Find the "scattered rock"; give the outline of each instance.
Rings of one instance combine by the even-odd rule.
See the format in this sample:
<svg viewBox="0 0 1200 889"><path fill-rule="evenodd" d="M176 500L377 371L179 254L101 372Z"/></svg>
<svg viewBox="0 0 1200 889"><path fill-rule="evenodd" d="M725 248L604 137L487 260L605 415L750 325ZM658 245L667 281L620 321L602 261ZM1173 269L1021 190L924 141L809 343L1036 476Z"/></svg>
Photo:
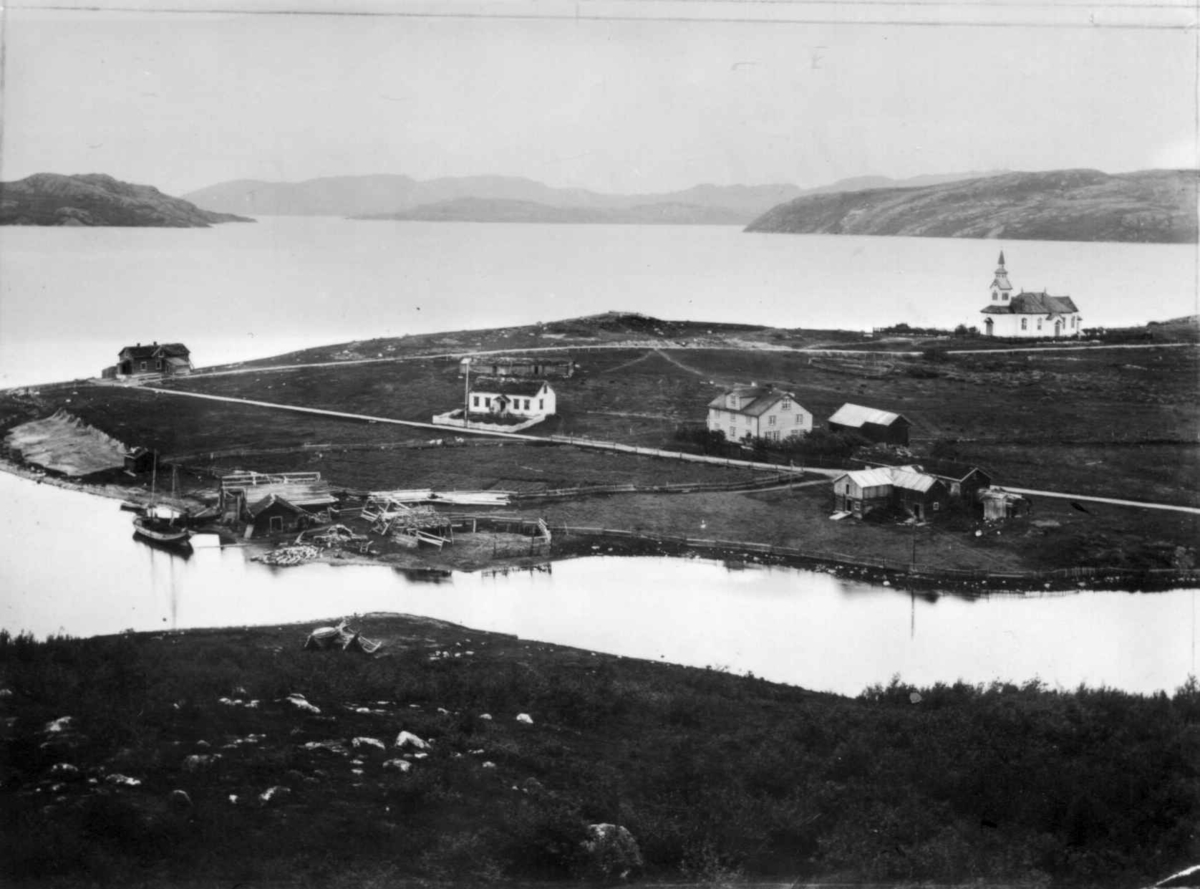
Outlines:
<svg viewBox="0 0 1200 889"><path fill-rule="evenodd" d="M122 786L138 786L142 783L140 779L134 778L117 773L111 773L105 777L106 783Z"/></svg>
<svg viewBox="0 0 1200 889"><path fill-rule="evenodd" d="M378 739L367 737L354 737L351 742L353 747L357 748L365 746L372 746L377 747L382 750L387 748L385 743Z"/></svg>
<svg viewBox="0 0 1200 889"><path fill-rule="evenodd" d="M407 731L401 731L398 735L395 742L395 747L402 747L411 746L420 749L427 749L429 745L417 736Z"/></svg>
<svg viewBox="0 0 1200 889"><path fill-rule="evenodd" d="M192 807L192 801L187 792L181 789L174 789L169 795L168 800L171 806L177 809L186 809Z"/></svg>
<svg viewBox="0 0 1200 889"><path fill-rule="evenodd" d="M298 693L294 693L287 696L284 700L300 710L317 714L321 712L319 708L313 705L307 701L304 695Z"/></svg>
<svg viewBox="0 0 1200 889"><path fill-rule="evenodd" d="M259 800L261 804L266 804L275 798L281 798L291 793L290 788L282 785L276 785L269 788L259 795Z"/></svg>
<svg viewBox="0 0 1200 889"><path fill-rule="evenodd" d="M533 720L529 715L525 713L521 713L516 716L516 721L526 724L533 724Z"/></svg>
<svg viewBox="0 0 1200 889"><path fill-rule="evenodd" d="M479 718L486 721L492 721L493 717L487 713L482 713Z"/></svg>
<svg viewBox="0 0 1200 889"><path fill-rule="evenodd" d="M495 769L496 767L495 763L490 761L486 761L482 763L482 768L489 769Z"/></svg>
<svg viewBox="0 0 1200 889"><path fill-rule="evenodd" d="M384 768L391 768L396 769L403 773L409 772L412 767L412 763L404 759L394 759L386 761L383 765Z"/></svg>
<svg viewBox="0 0 1200 889"><path fill-rule="evenodd" d="M59 777L68 777L73 778L79 776L79 768L72 764L59 762L53 765L50 770L50 774Z"/></svg>
<svg viewBox="0 0 1200 889"><path fill-rule="evenodd" d="M193 773L214 767L222 758L220 754L195 754L187 756L183 761L182 766L184 772Z"/></svg>
<svg viewBox="0 0 1200 889"><path fill-rule="evenodd" d="M303 745L304 749L311 750L324 750L330 753L341 755L348 755L348 751L340 742L331 740L321 741L308 742Z"/></svg>
<svg viewBox="0 0 1200 889"><path fill-rule="evenodd" d="M44 732L49 733L61 733L69 730L70 725L74 718L70 716L64 716L52 721L45 726Z"/></svg>

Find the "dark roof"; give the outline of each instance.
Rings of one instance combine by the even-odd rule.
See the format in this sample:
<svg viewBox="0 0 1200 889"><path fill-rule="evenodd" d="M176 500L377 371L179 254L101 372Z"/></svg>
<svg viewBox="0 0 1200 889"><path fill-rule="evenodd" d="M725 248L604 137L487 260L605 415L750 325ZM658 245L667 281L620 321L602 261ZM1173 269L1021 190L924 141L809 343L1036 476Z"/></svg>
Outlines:
<svg viewBox="0 0 1200 889"><path fill-rule="evenodd" d="M511 396L532 397L540 393L547 384L541 380L510 380L478 379L471 384L471 394L494 394Z"/></svg>
<svg viewBox="0 0 1200 889"><path fill-rule="evenodd" d="M156 357L171 357L188 358L191 352L183 343L170 343L160 344L154 343L147 345L138 344L134 346L128 346L121 350L120 355L127 356L132 359L144 359Z"/></svg>
<svg viewBox="0 0 1200 889"><path fill-rule="evenodd" d="M1012 297L1011 301L1006 305L988 305L981 312L988 314L1020 314L1045 315L1074 313L1079 311L1070 296L1054 296L1043 293L1034 293L1022 292Z"/></svg>
<svg viewBox="0 0 1200 889"><path fill-rule="evenodd" d="M252 517L256 518L274 504L278 504L295 514L305 513L305 510L282 497L272 494L250 507L250 512Z"/></svg>
<svg viewBox="0 0 1200 889"><path fill-rule="evenodd" d="M709 402L708 407L732 412L750 416L759 416L765 413L776 404L785 399L795 401L795 397L792 393L769 386L737 386L723 393ZM752 399L741 408L733 408L725 406L725 398L731 394L735 394L742 399Z"/></svg>
<svg viewBox="0 0 1200 889"><path fill-rule="evenodd" d="M846 403L835 412L829 419L829 423L855 428L860 428L865 424L871 424L885 426L890 426L901 420L907 425L911 425L911 421L899 414L854 404Z"/></svg>

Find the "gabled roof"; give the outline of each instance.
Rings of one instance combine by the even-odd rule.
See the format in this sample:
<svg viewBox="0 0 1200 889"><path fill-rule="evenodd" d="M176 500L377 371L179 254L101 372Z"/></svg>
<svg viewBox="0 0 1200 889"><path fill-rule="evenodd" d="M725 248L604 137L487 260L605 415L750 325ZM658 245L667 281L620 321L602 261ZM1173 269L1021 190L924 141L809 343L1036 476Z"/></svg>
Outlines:
<svg viewBox="0 0 1200 889"><path fill-rule="evenodd" d="M726 391L709 402L708 407L712 409L719 409L750 416L759 416L765 413L782 400L789 399L795 402L795 397L792 393L769 386L738 386ZM741 399L751 399L742 408L727 407L725 403L726 397L732 394L737 395Z"/></svg>
<svg viewBox="0 0 1200 889"><path fill-rule="evenodd" d="M132 346L128 346L122 349L119 355L128 357L132 359L145 359L159 357L169 357L188 358L191 352L183 343L171 343L159 344L155 343L147 345L139 344Z"/></svg>
<svg viewBox="0 0 1200 889"><path fill-rule="evenodd" d="M478 379L471 384L470 394L495 395L501 395L527 397L537 396L544 388L549 389L548 384L542 380L499 380L487 378L489 379Z"/></svg>
<svg viewBox="0 0 1200 889"><path fill-rule="evenodd" d="M274 504L279 504L295 514L305 513L305 510L282 497L276 494L272 494L261 501L250 507L250 513L252 517L256 518L262 513Z"/></svg>
<svg viewBox="0 0 1200 889"><path fill-rule="evenodd" d="M915 467L906 466L904 467L881 467L852 471L838 477L838 479L848 477L861 488L888 486L921 492L926 492L938 482L936 478L918 471Z"/></svg>
<svg viewBox="0 0 1200 889"><path fill-rule="evenodd" d="M846 403L829 418L829 422L854 428L860 428L865 424L889 426L902 419L906 424L911 425L911 421L901 415L895 413L854 404Z"/></svg>
<svg viewBox="0 0 1200 889"><path fill-rule="evenodd" d="M1033 293L1023 292L1013 296L1008 305L990 305L981 310L984 314L1020 314L1041 315L1066 314L1079 312L1070 296L1054 296L1043 293Z"/></svg>

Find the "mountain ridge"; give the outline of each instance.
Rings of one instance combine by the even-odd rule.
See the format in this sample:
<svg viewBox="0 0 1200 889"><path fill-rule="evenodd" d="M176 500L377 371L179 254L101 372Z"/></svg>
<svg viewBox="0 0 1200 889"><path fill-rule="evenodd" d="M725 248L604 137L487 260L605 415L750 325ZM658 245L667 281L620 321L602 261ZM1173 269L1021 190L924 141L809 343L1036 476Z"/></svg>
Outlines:
<svg viewBox="0 0 1200 889"><path fill-rule="evenodd" d="M1006 173L996 176L909 189L883 188L864 191L802 196L772 209L747 225L746 232L965 238L1003 238L1011 240L1059 240L1158 243L1191 243L1197 241L1197 188L1200 170L1149 170L1110 175L1096 170L1074 169L1032 173Z"/></svg>
<svg viewBox="0 0 1200 889"><path fill-rule="evenodd" d="M746 224L774 206L805 194L843 187L836 183L808 190L786 183L759 185L719 185L703 183L678 191L629 194L606 194L579 188L559 188L522 177L500 176L446 177L423 181L401 174L373 174L358 176L324 177L296 182L270 182L263 180L231 180L186 193L185 198L208 210L259 215L323 215L356 217L406 214L420 207L462 199L526 201L553 207L599 210L625 210L650 205L681 204L718 210L734 224ZM869 177L872 184L882 181L901 188L912 182L925 183L931 176L908 181ZM939 180L975 177L990 174L976 172L932 177Z"/></svg>

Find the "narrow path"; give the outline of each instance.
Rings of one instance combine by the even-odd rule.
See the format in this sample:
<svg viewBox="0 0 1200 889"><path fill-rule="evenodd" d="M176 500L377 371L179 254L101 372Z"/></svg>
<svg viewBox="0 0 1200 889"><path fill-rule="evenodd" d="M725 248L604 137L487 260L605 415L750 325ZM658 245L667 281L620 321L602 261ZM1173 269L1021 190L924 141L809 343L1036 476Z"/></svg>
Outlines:
<svg viewBox="0 0 1200 889"><path fill-rule="evenodd" d="M1200 508L1178 505L1117 499L1094 496L1018 488L1004 485L1003 490L1025 495L1040 496L1114 505L1183 512L1189 514L1200 515Z"/></svg>

